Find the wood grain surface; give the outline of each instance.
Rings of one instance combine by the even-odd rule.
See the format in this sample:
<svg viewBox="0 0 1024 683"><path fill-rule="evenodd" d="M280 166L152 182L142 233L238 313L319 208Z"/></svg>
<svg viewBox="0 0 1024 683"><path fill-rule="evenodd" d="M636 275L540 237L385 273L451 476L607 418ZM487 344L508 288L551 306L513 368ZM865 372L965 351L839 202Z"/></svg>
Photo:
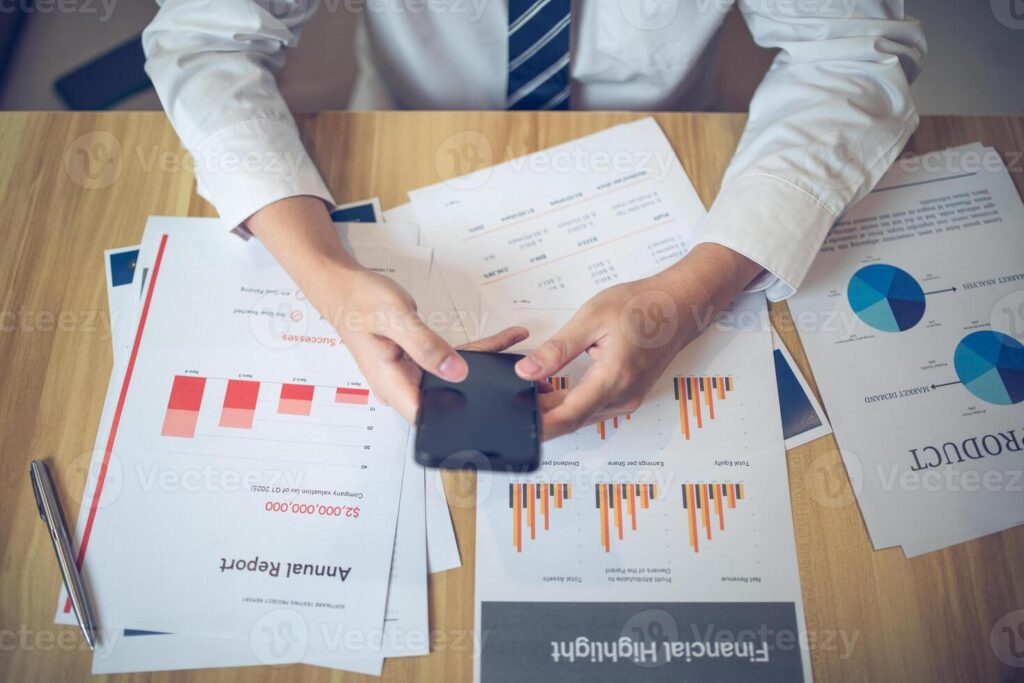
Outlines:
<svg viewBox="0 0 1024 683"><path fill-rule="evenodd" d="M29 460L48 457L70 516L75 518L112 363L101 250L136 243L149 214L213 216L212 208L195 194L192 165L162 113L1 113L0 124L0 458L5 475L0 480L0 681L80 680L89 675L91 659L76 628L52 625L60 580L51 545L35 507L28 479ZM827 681L1023 680L1024 669L1007 667L995 656L991 639L997 620L1024 607L1024 527L907 561L899 549L872 551L834 440L830 436L789 452L789 472L801 578L815 677ZM298 116L302 136L340 203L378 195L386 209L405 202L409 190L643 116L625 113L324 113ZM433 651L429 657L386 661L383 678L389 681L463 681L471 679L474 557L474 484L471 476L444 474L464 567L430 578L430 604ZM741 114L656 114L704 202L710 205L745 122ZM1018 190L1024 191L1024 119L1020 118L926 117L909 147L917 152L977 141L996 147L1011 166ZM173 681L376 680L315 667L290 666L135 675L116 678ZM785 305L773 305L772 318L803 371L811 374Z"/></svg>

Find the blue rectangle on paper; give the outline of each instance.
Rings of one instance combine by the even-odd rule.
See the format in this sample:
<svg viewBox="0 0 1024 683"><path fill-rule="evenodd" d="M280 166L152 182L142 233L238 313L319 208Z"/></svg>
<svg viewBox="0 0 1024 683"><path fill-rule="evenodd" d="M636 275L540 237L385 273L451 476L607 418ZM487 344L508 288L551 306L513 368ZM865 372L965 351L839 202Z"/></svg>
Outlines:
<svg viewBox="0 0 1024 683"><path fill-rule="evenodd" d="M133 280L137 259L139 254L139 250L132 250L111 254L109 257L109 261L112 285L114 287L130 284Z"/></svg>
<svg viewBox="0 0 1024 683"><path fill-rule="evenodd" d="M788 439L816 428L822 425L813 405L783 354L780 350L776 349L774 353L775 366L784 437Z"/></svg>
<svg viewBox="0 0 1024 683"><path fill-rule="evenodd" d="M340 222L372 223L376 222L376 217L374 209L374 204L371 202L364 204L358 205L335 210L330 214L333 221Z"/></svg>

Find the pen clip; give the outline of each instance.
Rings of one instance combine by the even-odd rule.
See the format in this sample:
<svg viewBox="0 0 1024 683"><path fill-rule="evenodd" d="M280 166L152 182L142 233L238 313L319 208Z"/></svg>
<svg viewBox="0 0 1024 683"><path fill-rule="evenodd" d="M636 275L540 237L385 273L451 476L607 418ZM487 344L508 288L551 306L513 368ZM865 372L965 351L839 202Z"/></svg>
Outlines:
<svg viewBox="0 0 1024 683"><path fill-rule="evenodd" d="M39 480L40 474L40 470L45 468L45 464L38 460L34 460L30 466L30 478L38 510L40 516L45 522L47 518ZM42 466L37 468L37 463Z"/></svg>

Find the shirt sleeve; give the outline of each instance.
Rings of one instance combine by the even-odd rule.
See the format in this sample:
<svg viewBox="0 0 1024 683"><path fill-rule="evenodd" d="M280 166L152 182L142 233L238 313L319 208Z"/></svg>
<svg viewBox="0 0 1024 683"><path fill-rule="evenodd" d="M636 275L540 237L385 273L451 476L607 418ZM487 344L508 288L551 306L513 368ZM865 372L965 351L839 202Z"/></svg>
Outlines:
<svg viewBox="0 0 1024 683"><path fill-rule="evenodd" d="M180 139L194 159L198 193L214 205L227 228L246 234L239 226L256 211L273 202L291 196L312 195L333 206L334 199L301 142L295 122L277 87L274 74L283 66L285 50L298 44L302 25L316 12L316 0L166 0L142 36L147 72Z"/></svg>
<svg viewBox="0 0 1024 683"><path fill-rule="evenodd" d="M766 269L750 289L765 290L770 300L785 299L799 287L831 226L845 209L869 192L892 163L919 122L909 85L922 67L927 47L920 23L904 13L902 0L838 0L815 3L775 3L758 0L740 0L740 8L758 45L781 49L752 99L748 121L717 198L700 226L698 242L715 242L740 252Z"/></svg>

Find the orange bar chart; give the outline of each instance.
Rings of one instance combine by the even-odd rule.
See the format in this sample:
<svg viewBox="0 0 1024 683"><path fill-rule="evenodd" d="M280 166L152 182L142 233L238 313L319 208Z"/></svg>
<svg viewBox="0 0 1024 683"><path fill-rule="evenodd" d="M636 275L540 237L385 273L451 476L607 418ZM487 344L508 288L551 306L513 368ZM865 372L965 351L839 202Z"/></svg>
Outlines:
<svg viewBox="0 0 1024 683"><path fill-rule="evenodd" d="M310 416L315 386L303 384L282 384L277 412L280 414L304 416Z"/></svg>
<svg viewBox="0 0 1024 683"><path fill-rule="evenodd" d="M637 509L649 509L650 502L658 497L658 484L625 483L627 484L595 484L595 507L599 510L600 526L600 539L605 552L610 552L612 536L615 535L619 541L624 540L624 533L627 520L631 531L637 531Z"/></svg>
<svg viewBox="0 0 1024 683"><path fill-rule="evenodd" d="M569 378L566 376L550 376L546 380L552 388L556 390L563 390L569 388Z"/></svg>
<svg viewBox="0 0 1024 683"><path fill-rule="evenodd" d="M253 424L260 385L259 381L245 380L229 380L228 382L219 423L220 427L227 427L243 429L251 429Z"/></svg>
<svg viewBox="0 0 1024 683"><path fill-rule="evenodd" d="M564 501L571 499L572 489L571 485L566 483L515 483L509 485L509 506L513 515L513 544L517 552L522 552L524 531L524 524L531 540L535 540L538 526L538 516L541 518L545 532L550 529L551 509L562 509Z"/></svg>
<svg viewBox="0 0 1024 683"><path fill-rule="evenodd" d="M616 416L608 420L602 420L595 424L601 440L605 440L607 438L609 422L613 429L618 429L622 420L632 420L632 414L628 414L623 417Z"/></svg>
<svg viewBox="0 0 1024 683"><path fill-rule="evenodd" d="M690 440L693 429L703 428L705 413L708 420L716 419L715 401L724 401L729 393L733 391L735 383L731 376L681 376L674 378L674 396L679 405L680 430L686 440Z"/></svg>
<svg viewBox="0 0 1024 683"><path fill-rule="evenodd" d="M370 390L359 388L346 388L340 387L336 389L335 402L339 404L360 405L368 405Z"/></svg>
<svg viewBox="0 0 1024 683"><path fill-rule="evenodd" d="M198 420L200 408L206 384L206 378L188 375L179 375L174 378L161 432L162 436L193 438Z"/></svg>
<svg viewBox="0 0 1024 683"><path fill-rule="evenodd" d="M691 547L695 553L699 552L701 534L708 541L712 541L712 531L715 526L720 531L725 531L725 509L736 509L737 502L745 498L745 485L740 483L731 484L717 483L690 483L682 485L683 507L687 514L689 541Z"/></svg>

